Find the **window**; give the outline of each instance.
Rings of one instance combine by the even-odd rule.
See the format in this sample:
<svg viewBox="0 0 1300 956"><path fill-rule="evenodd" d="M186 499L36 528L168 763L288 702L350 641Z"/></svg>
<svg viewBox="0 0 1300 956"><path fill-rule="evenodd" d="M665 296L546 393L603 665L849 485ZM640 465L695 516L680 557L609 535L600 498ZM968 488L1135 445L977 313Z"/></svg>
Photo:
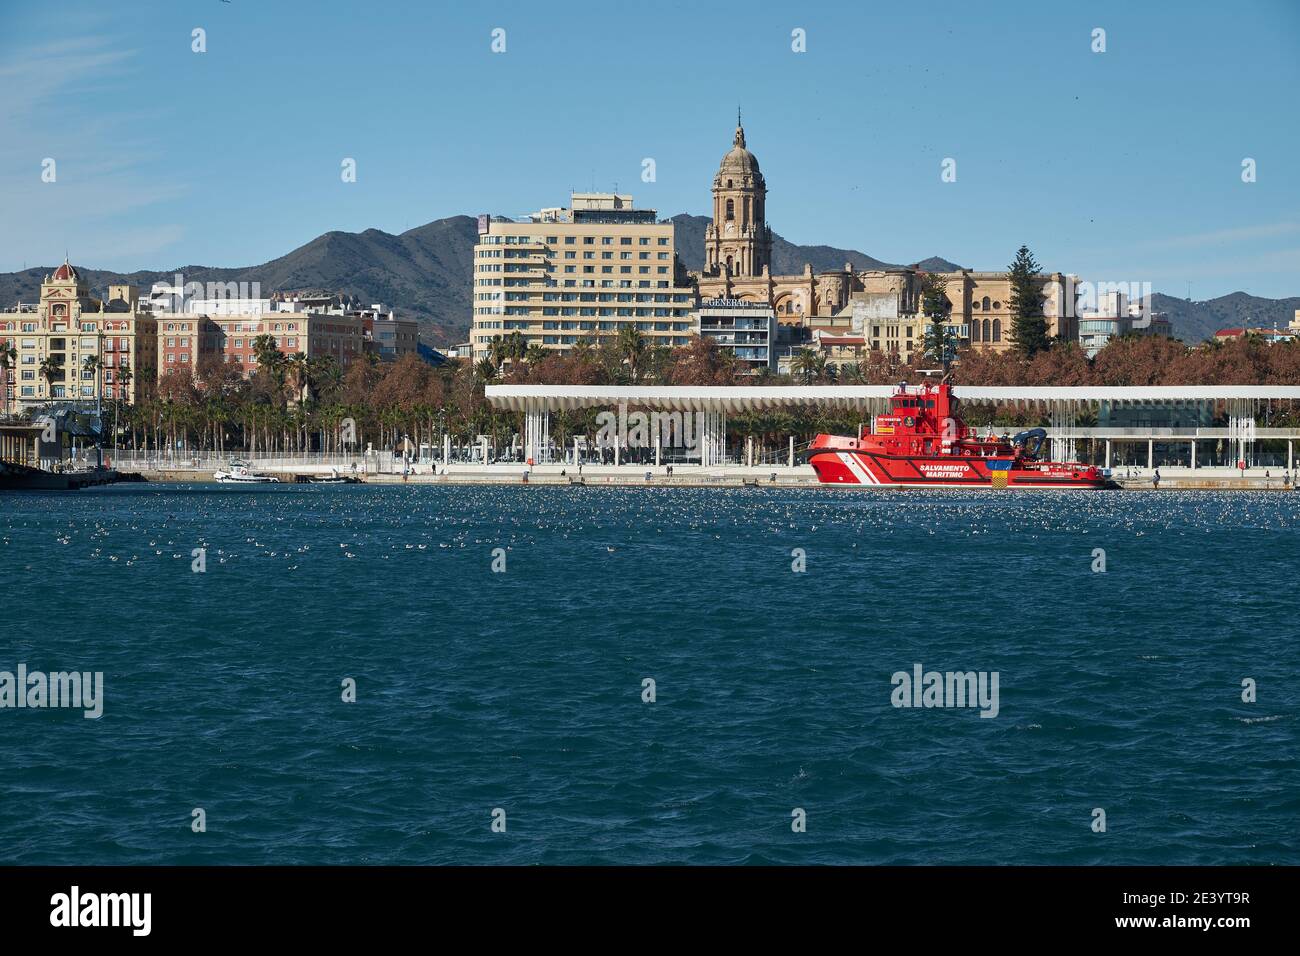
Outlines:
<svg viewBox="0 0 1300 956"><path fill-rule="evenodd" d="M728 221L732 221L735 217L734 200L730 198L726 200L725 215L725 219Z"/></svg>
<svg viewBox="0 0 1300 956"><path fill-rule="evenodd" d="M992 323L992 341L999 342L1002 340L1002 324L1000 319L994 319Z"/></svg>

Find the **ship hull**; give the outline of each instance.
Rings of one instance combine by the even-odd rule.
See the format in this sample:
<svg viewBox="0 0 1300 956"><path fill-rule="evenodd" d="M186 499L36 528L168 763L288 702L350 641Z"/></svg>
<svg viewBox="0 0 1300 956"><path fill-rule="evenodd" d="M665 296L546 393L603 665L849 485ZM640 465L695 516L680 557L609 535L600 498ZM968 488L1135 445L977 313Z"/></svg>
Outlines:
<svg viewBox="0 0 1300 956"><path fill-rule="evenodd" d="M870 450L819 449L812 452L809 461L822 484L915 488L926 487L951 488L1101 489L1117 487L1108 476L1090 476L1084 469L1056 463L1045 463L1036 467L1017 463L1000 471L989 466L997 463L977 458L949 456L901 456Z"/></svg>

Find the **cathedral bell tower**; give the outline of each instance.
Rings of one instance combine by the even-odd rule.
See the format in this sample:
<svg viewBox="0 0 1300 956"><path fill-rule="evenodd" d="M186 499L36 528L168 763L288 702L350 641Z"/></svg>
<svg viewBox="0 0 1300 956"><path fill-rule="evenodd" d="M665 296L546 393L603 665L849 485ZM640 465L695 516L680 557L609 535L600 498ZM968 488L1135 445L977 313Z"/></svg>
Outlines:
<svg viewBox="0 0 1300 956"><path fill-rule="evenodd" d="M731 149L723 158L713 183L713 222L705 229L705 275L759 278L770 267L772 239L765 218L766 185L756 157L746 148L745 135L738 110L738 120Z"/></svg>

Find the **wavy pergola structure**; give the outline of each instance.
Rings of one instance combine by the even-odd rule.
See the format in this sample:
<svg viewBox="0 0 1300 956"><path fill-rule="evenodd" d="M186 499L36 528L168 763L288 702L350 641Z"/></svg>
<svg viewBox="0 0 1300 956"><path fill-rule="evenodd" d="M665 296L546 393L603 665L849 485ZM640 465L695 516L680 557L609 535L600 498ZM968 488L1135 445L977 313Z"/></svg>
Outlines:
<svg viewBox="0 0 1300 956"><path fill-rule="evenodd" d="M1262 402L1300 402L1300 386L954 386L954 395L967 405L1000 405L1048 412L1054 457L1071 458L1076 440L1087 437L1106 439L1108 464L1111 440L1147 441L1152 454L1155 441L1192 441L1194 461L1197 439L1224 438L1238 444L1245 460L1255 439L1284 437L1288 442L1288 465L1293 459L1293 442L1300 429L1256 428L1255 413ZM549 413L598 407L616 413L621 406L649 411L702 413L704 440L701 444L701 464L719 464L725 451L726 415L767 411L821 409L831 412L856 411L866 417L883 412L898 386L675 386L535 385L487 385L485 398L495 408L525 412L525 446L528 457L541 461L549 460ZM1172 406L1222 402L1227 407L1228 428L1079 428L1076 424L1080 412L1097 407Z"/></svg>

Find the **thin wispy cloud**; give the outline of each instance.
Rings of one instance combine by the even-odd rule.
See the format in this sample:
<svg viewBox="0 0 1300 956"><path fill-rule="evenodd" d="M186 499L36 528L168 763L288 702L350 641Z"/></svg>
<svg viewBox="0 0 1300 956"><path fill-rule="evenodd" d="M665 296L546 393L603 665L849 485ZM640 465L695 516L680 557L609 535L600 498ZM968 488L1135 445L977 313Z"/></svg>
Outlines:
<svg viewBox="0 0 1300 956"><path fill-rule="evenodd" d="M85 95L108 88L132 74L140 52L109 37L78 36L26 48L0 64L0 85L7 93L0 101L0 128L8 134L0 139L0 203L13 221L27 223L26 229L0 232L0 268L17 268L23 263L54 261L66 249L86 265L135 268L142 258L153 258L180 240L186 228L170 222L144 227L136 217L145 210L183 196L188 187L164 172L160 158L166 145L151 132L154 118L94 111L82 102ZM55 181L42 180L43 163L54 161ZM132 131L125 142L122 130Z"/></svg>
<svg viewBox="0 0 1300 956"><path fill-rule="evenodd" d="M135 50L119 48L100 37L77 37L64 39L20 52L14 59L0 64L0 85L6 88L10 95L0 99L0 126L16 129L23 120L39 114L55 103L61 95L71 95L88 86L90 82L100 83L118 73L137 54Z"/></svg>
<svg viewBox="0 0 1300 956"><path fill-rule="evenodd" d="M1291 221L1211 231L1188 235L1169 237L1144 241L1136 244L1136 248L1148 250L1206 248L1287 236L1300 232L1300 222Z"/></svg>

